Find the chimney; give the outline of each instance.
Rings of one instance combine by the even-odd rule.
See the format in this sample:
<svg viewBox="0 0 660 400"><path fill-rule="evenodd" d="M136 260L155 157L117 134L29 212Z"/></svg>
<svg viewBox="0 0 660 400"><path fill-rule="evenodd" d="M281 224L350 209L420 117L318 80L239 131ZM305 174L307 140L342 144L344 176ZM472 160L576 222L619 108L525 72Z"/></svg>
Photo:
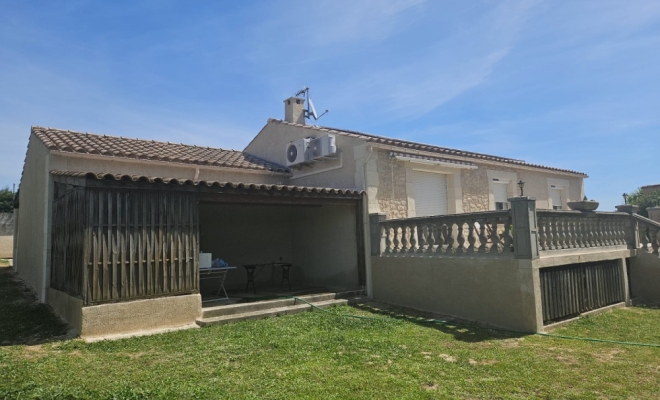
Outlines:
<svg viewBox="0 0 660 400"><path fill-rule="evenodd" d="M284 121L304 125L305 121L304 104L305 100L301 98L295 97L290 97L284 101L285 105L285 116Z"/></svg>

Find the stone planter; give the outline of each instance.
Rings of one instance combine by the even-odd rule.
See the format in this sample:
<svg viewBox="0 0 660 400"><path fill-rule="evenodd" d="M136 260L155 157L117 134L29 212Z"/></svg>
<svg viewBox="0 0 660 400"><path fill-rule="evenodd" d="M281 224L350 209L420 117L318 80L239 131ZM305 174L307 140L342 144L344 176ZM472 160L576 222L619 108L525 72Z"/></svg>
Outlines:
<svg viewBox="0 0 660 400"><path fill-rule="evenodd" d="M599 202L591 200L584 200L580 201L574 201L566 203L571 210L584 211L593 211L597 209L599 205Z"/></svg>

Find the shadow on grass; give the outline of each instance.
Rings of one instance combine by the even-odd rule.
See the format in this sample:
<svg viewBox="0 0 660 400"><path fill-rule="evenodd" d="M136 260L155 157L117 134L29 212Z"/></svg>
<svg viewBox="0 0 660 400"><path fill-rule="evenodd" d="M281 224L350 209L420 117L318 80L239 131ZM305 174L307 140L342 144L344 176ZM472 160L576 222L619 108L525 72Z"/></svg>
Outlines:
<svg viewBox="0 0 660 400"><path fill-rule="evenodd" d="M69 329L66 323L57 316L48 305L38 302L37 296L9 268L0 268L0 346L23 344L31 345L64 339Z"/></svg>
<svg viewBox="0 0 660 400"><path fill-rule="evenodd" d="M436 315L419 311L402 308L380 303L371 302L369 303L351 305L358 309L385 316L395 319L407 321L428 328L432 328L447 334L451 334L458 341L474 343L490 340L498 340L520 338L529 335L524 333L505 330L484 326L450 317L440 318Z"/></svg>

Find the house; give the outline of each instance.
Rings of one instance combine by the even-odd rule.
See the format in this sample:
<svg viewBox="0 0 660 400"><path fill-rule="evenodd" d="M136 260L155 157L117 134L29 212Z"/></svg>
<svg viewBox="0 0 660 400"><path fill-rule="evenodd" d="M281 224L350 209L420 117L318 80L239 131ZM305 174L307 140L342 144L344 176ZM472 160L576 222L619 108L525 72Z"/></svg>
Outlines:
<svg viewBox="0 0 660 400"><path fill-rule="evenodd" d="M84 336L92 336L194 324L201 314L199 252L210 253L232 265L254 265L278 262L294 264L289 272L294 283L340 290L359 289L365 286L364 227L367 221L362 192L351 188L308 187L289 182L290 172L288 168L239 151L84 133L32 126L15 212L15 270L37 293L41 301L49 304ZM272 278L268 271L249 277L248 269L239 268L227 275L226 288L245 287L246 281L254 287Z"/></svg>
<svg viewBox="0 0 660 400"><path fill-rule="evenodd" d="M305 123L304 100L294 97L285 100L285 120L270 119L244 151L249 154L286 166L286 147L289 143L305 138L315 138L325 135L335 135L338 154L334 157L293 168L289 181L300 185L354 187L368 192L369 213L385 213L389 219L509 209L509 198L519 195L518 181L524 181L524 194L535 198L538 209L568 209L567 203L572 200L581 200L584 196L584 179L588 175L576 171L533 164L514 159L459 150L390 138L349 130L310 125Z"/></svg>
<svg viewBox="0 0 660 400"><path fill-rule="evenodd" d="M628 305L633 297L660 303L660 224L636 214L634 206L621 205L616 213L567 210L568 201L583 199L585 173L527 163L523 161L388 138L352 131L305 124L304 99L285 99L285 120L270 119L243 151L231 150L32 127L19 192L15 199L14 268L28 284L84 337L217 323L233 313L252 318L253 303L209 306L206 284L201 281L201 253L209 253L237 267L225 280L225 288L247 292L279 280L281 289L286 279L304 289L363 295L379 301L446 314L518 331L539 332L585 312ZM301 310L306 306L278 298L255 305L273 315Z"/></svg>

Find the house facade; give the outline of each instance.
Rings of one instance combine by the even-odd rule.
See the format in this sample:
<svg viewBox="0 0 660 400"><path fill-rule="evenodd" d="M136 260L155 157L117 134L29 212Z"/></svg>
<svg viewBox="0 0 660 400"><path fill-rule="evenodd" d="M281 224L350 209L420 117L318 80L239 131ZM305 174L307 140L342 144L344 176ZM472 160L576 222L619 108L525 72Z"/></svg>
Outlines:
<svg viewBox="0 0 660 400"><path fill-rule="evenodd" d="M519 160L388 138L354 131L309 125L305 124L303 99L291 98L285 101L285 120L270 119L260 132L244 150L247 153L282 165L286 165L286 145L302 138L315 138L325 135L335 135L338 152L336 157L292 168L289 181L305 185L327 185L339 187L353 187L368 192L369 213L384 213L390 219L508 209L510 205L507 199L520 195L519 180L524 182L524 194L535 198L538 209L568 209L566 202L583 199L586 174L575 171L532 164Z"/></svg>

